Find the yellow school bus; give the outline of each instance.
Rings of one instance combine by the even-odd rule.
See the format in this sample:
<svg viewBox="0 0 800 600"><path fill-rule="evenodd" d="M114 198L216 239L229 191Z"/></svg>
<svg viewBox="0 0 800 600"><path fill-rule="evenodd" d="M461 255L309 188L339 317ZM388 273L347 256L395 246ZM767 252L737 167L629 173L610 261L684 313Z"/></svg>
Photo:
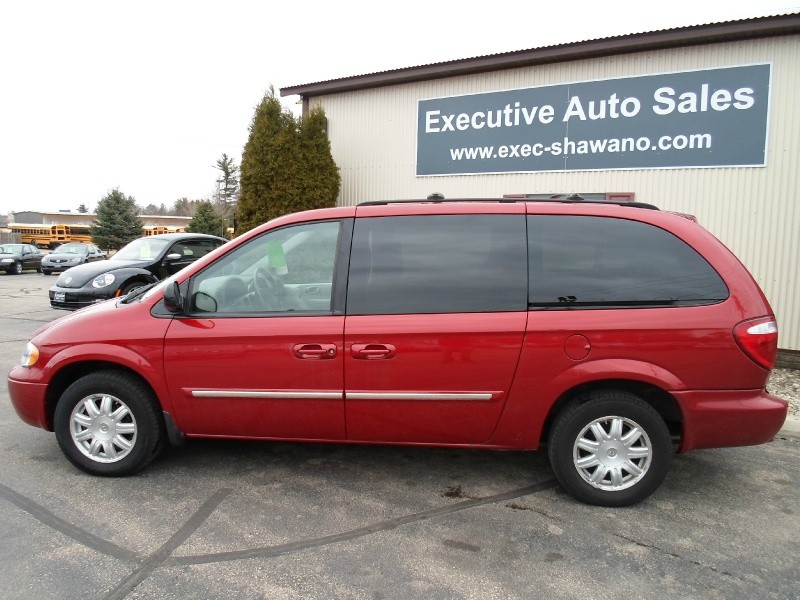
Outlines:
<svg viewBox="0 0 800 600"><path fill-rule="evenodd" d="M151 226L144 226L144 235L148 236L169 233L180 233L185 232L186 228L184 227Z"/></svg>
<svg viewBox="0 0 800 600"><path fill-rule="evenodd" d="M49 248L53 249L66 242L80 242L91 243L90 226L80 225L55 224L53 225L11 223L7 226L12 232L20 234L21 243L31 244L41 248Z"/></svg>

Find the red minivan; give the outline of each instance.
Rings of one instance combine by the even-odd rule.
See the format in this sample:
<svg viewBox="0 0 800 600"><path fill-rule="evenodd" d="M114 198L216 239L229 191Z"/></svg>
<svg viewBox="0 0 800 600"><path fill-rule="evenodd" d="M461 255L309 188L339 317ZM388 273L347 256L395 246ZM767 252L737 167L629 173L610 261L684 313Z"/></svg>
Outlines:
<svg viewBox="0 0 800 600"><path fill-rule="evenodd" d="M788 403L764 391L777 351L777 324L769 304L753 278L729 250L696 222L646 204L625 202L498 200L375 202L283 216L242 235L160 283L68 315L38 330L7 379L12 401L23 421L53 431L67 459L86 472L111 476L132 474L151 462L166 441L214 437L346 443L406 444L532 450L546 445L553 470L566 491L582 501L605 506L629 505L650 495L664 479L673 453L702 448L759 444L771 440L785 421Z"/></svg>

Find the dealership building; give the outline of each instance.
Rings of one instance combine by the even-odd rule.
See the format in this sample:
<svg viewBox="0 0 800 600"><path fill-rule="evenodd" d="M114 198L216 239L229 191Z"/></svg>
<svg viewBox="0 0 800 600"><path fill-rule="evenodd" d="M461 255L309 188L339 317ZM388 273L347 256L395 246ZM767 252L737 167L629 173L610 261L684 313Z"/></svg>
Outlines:
<svg viewBox="0 0 800 600"><path fill-rule="evenodd" d="M324 108L333 156L343 177L338 203L345 206L378 199L424 198L435 192L450 198L518 196L537 197L575 193L591 198L629 199L692 215L731 249L755 276L774 308L780 327L781 364L800 366L800 284L797 277L800 240L800 12L611 37L425 65L282 88L281 96L300 96L304 112L315 105Z"/></svg>

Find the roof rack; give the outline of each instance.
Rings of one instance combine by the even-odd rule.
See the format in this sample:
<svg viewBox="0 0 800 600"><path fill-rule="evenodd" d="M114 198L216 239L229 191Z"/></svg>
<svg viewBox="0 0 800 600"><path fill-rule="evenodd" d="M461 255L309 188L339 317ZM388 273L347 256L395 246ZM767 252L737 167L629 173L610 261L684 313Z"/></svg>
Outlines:
<svg viewBox="0 0 800 600"><path fill-rule="evenodd" d="M624 200L605 200L585 199L578 194L558 195L543 199L539 198L535 199L514 197L492 198L445 198L441 193L432 193L425 199L383 200L362 202L356 206L375 206L395 204L426 203L492 202L503 203L530 202L550 202L574 204L580 203L612 205L653 210L660 210L653 204Z"/></svg>

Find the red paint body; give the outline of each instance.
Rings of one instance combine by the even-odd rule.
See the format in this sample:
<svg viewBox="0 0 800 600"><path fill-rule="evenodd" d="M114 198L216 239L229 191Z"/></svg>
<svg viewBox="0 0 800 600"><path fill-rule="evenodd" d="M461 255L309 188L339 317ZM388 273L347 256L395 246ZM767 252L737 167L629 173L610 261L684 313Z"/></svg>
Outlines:
<svg viewBox="0 0 800 600"><path fill-rule="evenodd" d="M731 295L722 303L695 307L403 315L254 316L226 318L165 317L151 313L161 301L165 283L136 303L125 304L113 300L59 319L40 330L33 339L41 354L34 367L15 367L7 377L12 402L23 421L51 431L54 405L68 383L90 370L115 366L139 374L149 385L163 408L186 436L375 443L448 445L514 449L537 449L554 411L577 391L600 387L625 387L656 396L673 409L682 452L697 448L755 444L769 441L782 426L788 404L764 391L769 372L746 355L734 339L733 328L743 320L773 316L770 306L749 273L725 247L698 224L670 213L621 207L577 204L467 202L350 207L288 215L241 237L182 270L173 280L183 283L211 263L260 233L294 223L375 216L435 214L519 214L595 215L642 221L670 231L698 251L725 281Z"/></svg>

